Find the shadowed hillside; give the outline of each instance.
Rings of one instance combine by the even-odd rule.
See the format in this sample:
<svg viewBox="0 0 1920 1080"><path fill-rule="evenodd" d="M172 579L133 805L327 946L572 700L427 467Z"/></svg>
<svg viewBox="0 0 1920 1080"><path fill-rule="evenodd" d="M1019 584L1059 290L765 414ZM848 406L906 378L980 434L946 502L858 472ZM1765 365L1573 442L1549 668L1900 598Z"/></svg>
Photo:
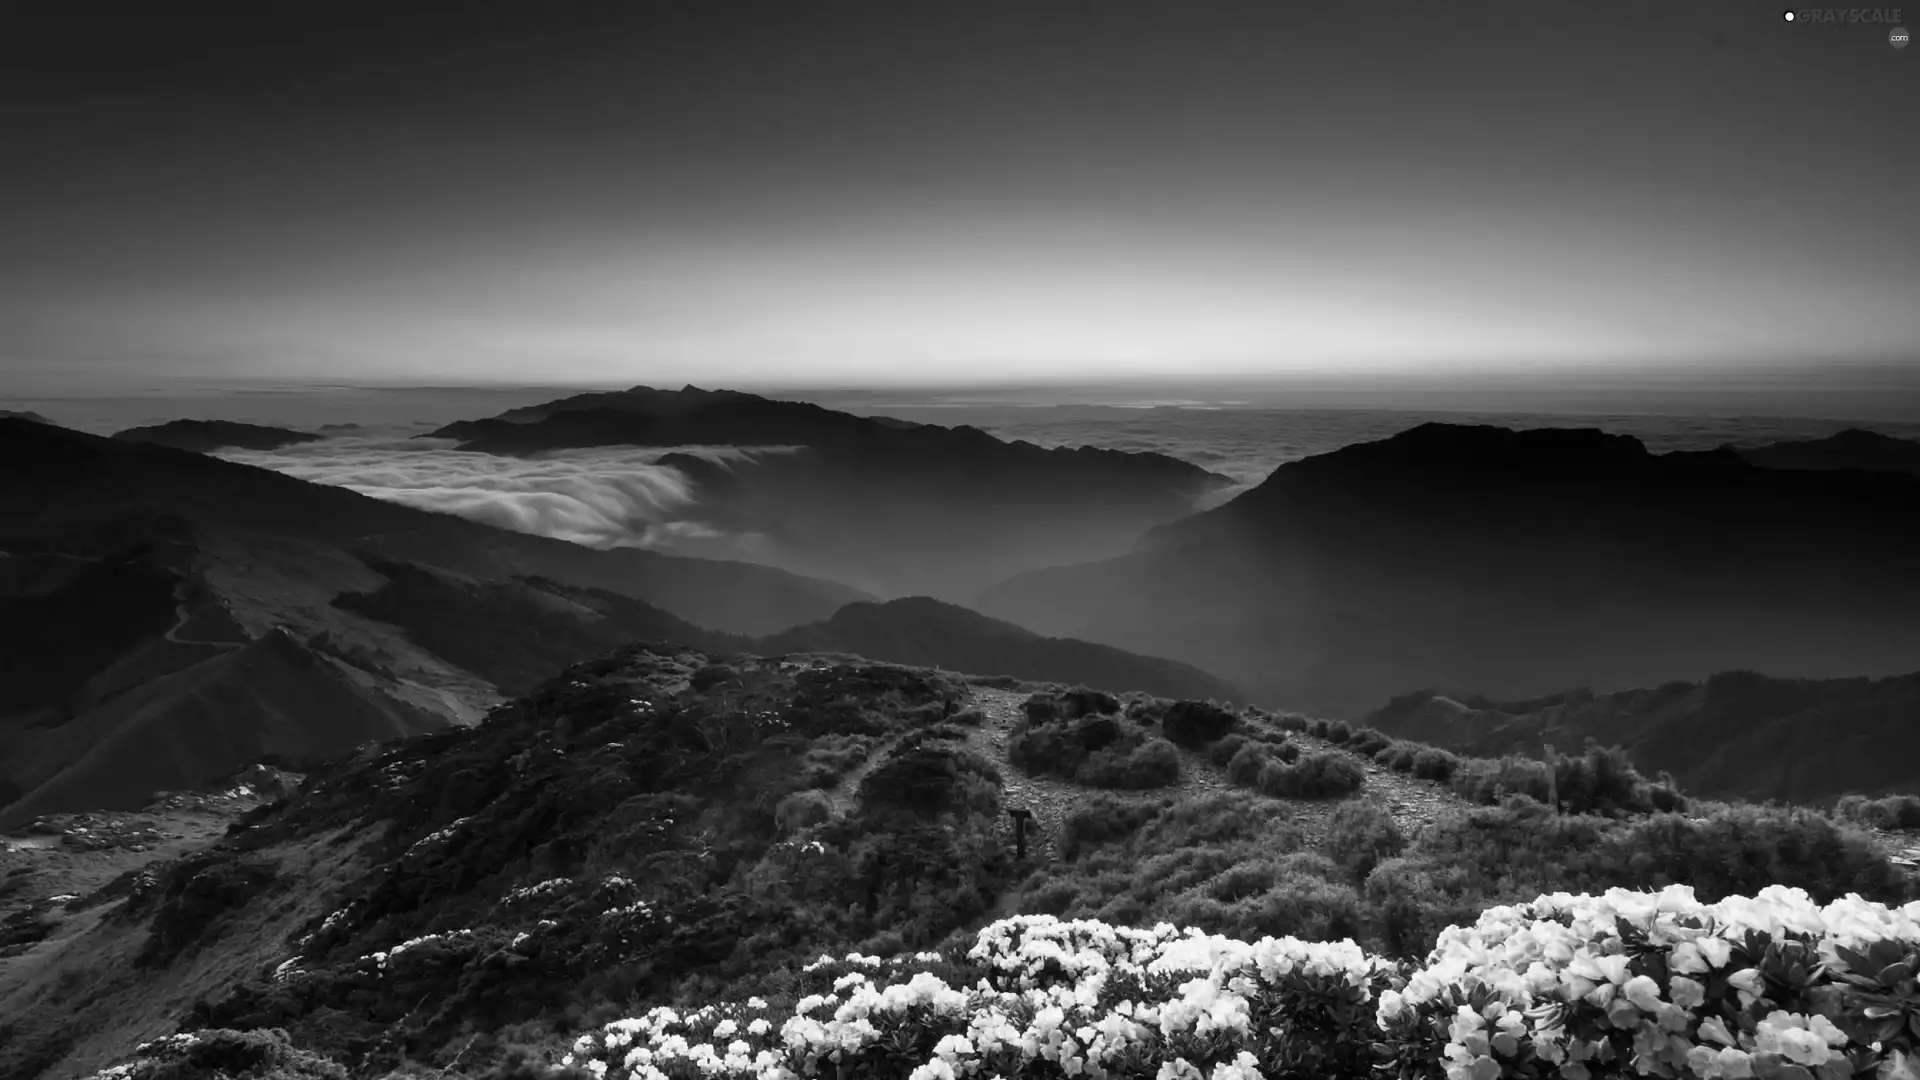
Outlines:
<svg viewBox="0 0 1920 1080"><path fill-rule="evenodd" d="M1240 696L1231 685L1191 666L1071 639L1045 637L969 610L921 596L881 604L863 603L848 605L826 620L760 639L754 650L766 654L794 652L834 652L858 654L875 660L1045 681L1075 683L1179 697L1233 699Z"/></svg>
<svg viewBox="0 0 1920 1080"><path fill-rule="evenodd" d="M698 445L764 449L722 460L680 452L662 459L694 479L700 523L729 534L750 533L766 538L777 566L854 583L881 594L924 594L962 602L990 583L1022 570L1124 552L1140 531L1188 513L1200 497L1229 483L1229 479L1166 455L1097 449L1049 449L1022 442L1005 442L973 427L944 427L854 416L810 404L690 387L675 392L638 387L624 392L581 395L483 420L455 422L432 434L461 440L462 449L489 454L526 454L555 449L620 445L671 447Z"/></svg>
<svg viewBox="0 0 1920 1080"><path fill-rule="evenodd" d="M1222 506L1153 531L1126 557L1023 574L982 595L979 610L1036 629L1182 660L1222 673L1262 701L1357 717L1386 696L1432 686L1470 686L1499 697L1532 697L1580 684L1606 691L1746 667L1784 676L1845 676L1910 671L1920 639L1920 479L1891 473L1774 470L1755 466L1733 452L1650 454L1634 439L1588 430L1524 430L1427 424L1394 437L1280 466L1263 484Z"/></svg>
<svg viewBox="0 0 1920 1080"><path fill-rule="evenodd" d="M131 809L143 806L156 791L191 789L267 758L304 763L338 756L361 744L399 738L445 727L446 718L388 696L345 665L315 652L284 630L267 633L260 640L144 682L82 713L48 733L17 778L27 790L18 801L0 808L0 828L13 828L41 814L98 809ZM36 776L35 763L58 771Z"/></svg>
<svg viewBox="0 0 1920 1080"><path fill-rule="evenodd" d="M1424 692L1401 697L1369 716L1367 722L1388 733L1478 755L1537 754L1544 744L1575 751L1589 738L1624 746L1642 771L1671 773L1685 791L1711 797L1810 802L1846 795L1920 792L1920 674L1883 679L1777 679L1750 672L1724 672L1699 683L1683 682L1602 695L1580 690L1533 701L1495 702L1476 696Z"/></svg>
<svg viewBox="0 0 1920 1080"><path fill-rule="evenodd" d="M633 549L600 551L373 499L341 488L309 483L266 470L160 446L127 443L14 420L0 420L0 457L19 465L0 476L0 510L15 535L54 537L147 513L172 515L205 532L256 538L282 536L339 549L365 550L483 578L534 573L572 585L607 589L653 603L697 624L735 632L766 633L826 616L844 603L869 598L854 589L751 564L679 558Z"/></svg>

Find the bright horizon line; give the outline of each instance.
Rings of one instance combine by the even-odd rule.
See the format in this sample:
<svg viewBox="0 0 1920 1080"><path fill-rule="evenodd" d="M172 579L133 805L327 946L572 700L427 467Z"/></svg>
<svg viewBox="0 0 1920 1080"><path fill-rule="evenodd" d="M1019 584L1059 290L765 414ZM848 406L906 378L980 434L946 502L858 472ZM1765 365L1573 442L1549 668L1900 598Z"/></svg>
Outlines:
<svg viewBox="0 0 1920 1080"><path fill-rule="evenodd" d="M1597 385L1616 390L1641 380L1729 380L1735 383L1771 382L1781 377L1880 374L1920 378L1920 356L1862 355L1824 359L1733 357L1646 358L1537 365L1509 362L1436 366L1411 364L1357 369L1305 368L1256 373L1241 371L1119 371L1103 374L1075 371L1044 372L1016 378L995 372L970 379L946 373L936 377L824 374L810 377L789 372L766 378L739 371L555 375L540 379L513 378L479 372L436 377L424 373L360 374L347 378L288 373L166 374L136 380L94 372L16 371L46 388L30 395L9 394L5 397L120 396L179 388L208 388L316 390L329 389L624 389L636 387L810 391L937 391L1159 387L1249 388L1414 389L1437 383L1448 386L1510 383L1532 388L1544 385L1572 388Z"/></svg>

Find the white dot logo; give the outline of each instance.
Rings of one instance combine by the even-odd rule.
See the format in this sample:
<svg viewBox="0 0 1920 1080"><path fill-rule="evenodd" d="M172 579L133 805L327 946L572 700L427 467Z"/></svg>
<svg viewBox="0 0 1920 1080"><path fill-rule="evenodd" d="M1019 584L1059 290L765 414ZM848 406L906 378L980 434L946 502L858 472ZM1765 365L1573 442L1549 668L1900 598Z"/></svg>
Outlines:
<svg viewBox="0 0 1920 1080"><path fill-rule="evenodd" d="M1896 27L1889 33L1889 42L1896 50L1903 49L1908 43L1910 38L1908 30L1903 27Z"/></svg>
<svg viewBox="0 0 1920 1080"><path fill-rule="evenodd" d="M1790 23L1795 21L1796 17L1795 11L1790 10L1784 11L1784 17L1785 21Z"/></svg>

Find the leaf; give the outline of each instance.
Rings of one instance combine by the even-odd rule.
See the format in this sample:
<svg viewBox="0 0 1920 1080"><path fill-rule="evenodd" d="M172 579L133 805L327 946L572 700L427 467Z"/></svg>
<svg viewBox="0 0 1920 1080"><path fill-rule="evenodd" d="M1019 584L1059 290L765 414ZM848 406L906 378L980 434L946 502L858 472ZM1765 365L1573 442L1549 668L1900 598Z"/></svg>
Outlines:
<svg viewBox="0 0 1920 1080"><path fill-rule="evenodd" d="M1908 977L1909 971L1904 961L1887 965L1878 972L1878 979L1882 985L1889 988L1898 987L1901 981Z"/></svg>
<svg viewBox="0 0 1920 1080"><path fill-rule="evenodd" d="M1755 1074L1760 1080L1815 1080L1811 1071L1802 1066L1788 1062L1776 1055L1762 1054L1752 1057L1752 1063Z"/></svg>
<svg viewBox="0 0 1920 1080"><path fill-rule="evenodd" d="M1874 966L1867 956L1845 946L1836 946L1835 951L1840 960L1848 968L1857 972L1873 970Z"/></svg>
<svg viewBox="0 0 1920 1080"><path fill-rule="evenodd" d="M1824 1063L1817 1067L1815 1074L1819 1080L1850 1080L1853 1072L1852 1064L1845 1058L1837 1055L1830 1058Z"/></svg>

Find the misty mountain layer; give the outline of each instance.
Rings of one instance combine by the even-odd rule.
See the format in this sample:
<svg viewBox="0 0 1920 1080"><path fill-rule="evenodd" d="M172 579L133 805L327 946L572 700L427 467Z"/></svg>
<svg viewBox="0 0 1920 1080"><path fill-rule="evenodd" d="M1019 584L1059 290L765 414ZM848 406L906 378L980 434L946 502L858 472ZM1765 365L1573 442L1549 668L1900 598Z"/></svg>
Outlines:
<svg viewBox="0 0 1920 1080"><path fill-rule="evenodd" d="M1426 424L1400 435L1281 466L1263 484L1220 507L1155 530L1125 557L1020 575L982 594L979 609L1044 633L1063 634L1195 663L1233 680L1262 702L1355 717L1390 696L1434 686L1468 686L1497 697L1531 697L1583 684L1604 691L1747 668L1782 676L1886 675L1911 670L1920 637L1920 479L1892 472L1760 468L1733 450L1652 455L1635 439L1588 430L1511 430Z"/></svg>
<svg viewBox="0 0 1920 1080"><path fill-rule="evenodd" d="M691 479L697 503L694 520L710 533L762 537L765 561L792 570L848 582L882 595L922 594L963 601L993 582L1023 570L1122 554L1141 531L1189 513L1202 496L1231 484L1231 479L1165 455L1088 448L1054 449L998 439L982 431L855 416L810 404L690 387L674 392L637 387L625 392L583 395L438 429L434 437L458 439L463 450L494 455L522 455L597 447L780 447L784 452L725 457L674 452L660 459ZM729 552L731 547L703 547L699 535L679 538L672 550L697 554Z"/></svg>

